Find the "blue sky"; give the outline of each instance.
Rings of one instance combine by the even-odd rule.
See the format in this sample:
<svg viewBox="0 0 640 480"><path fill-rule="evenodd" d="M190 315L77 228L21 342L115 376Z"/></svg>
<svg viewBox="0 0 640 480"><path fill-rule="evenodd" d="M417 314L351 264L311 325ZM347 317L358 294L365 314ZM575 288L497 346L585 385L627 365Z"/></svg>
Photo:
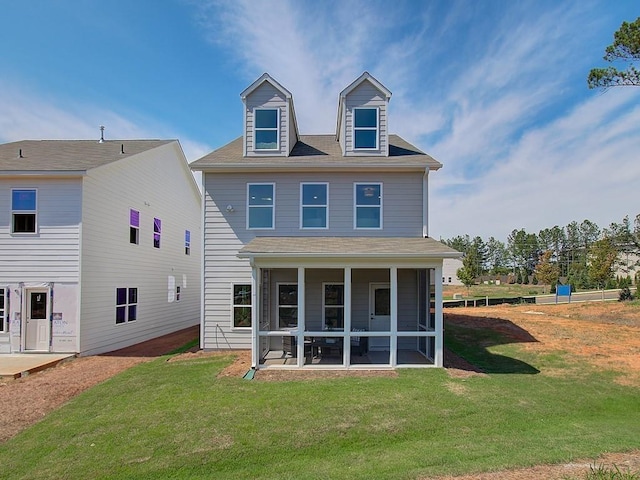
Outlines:
<svg viewBox="0 0 640 480"><path fill-rule="evenodd" d="M304 133L334 133L338 93L366 69L392 91L389 128L443 163L444 168L430 176L430 234L439 239L466 233L503 240L514 227L537 233L540 229L587 218L602 226L640 213L640 88L611 89L606 92L587 90L586 77L590 68L606 64L601 58L623 20L634 21L640 14L638 0L515 1L501 0L288 1L144 0L0 0L0 143L25 139L99 139L98 125L106 125L106 138L178 138L190 162L242 135L242 106L239 93L266 71L293 93L300 131Z"/></svg>

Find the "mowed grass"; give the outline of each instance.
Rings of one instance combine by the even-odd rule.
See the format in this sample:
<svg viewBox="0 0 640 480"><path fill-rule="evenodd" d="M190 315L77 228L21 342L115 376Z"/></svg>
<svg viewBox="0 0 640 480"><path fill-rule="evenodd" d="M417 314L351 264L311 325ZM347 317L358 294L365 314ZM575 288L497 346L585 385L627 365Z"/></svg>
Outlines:
<svg viewBox="0 0 640 480"><path fill-rule="evenodd" d="M598 371L587 366L576 370L576 360L561 352L537 356L512 343L501 342L496 332L447 327L447 346L490 373L456 378L441 369L400 370L398 378L338 378L273 382L216 377L233 357L202 357L188 361L167 362L168 356L133 368L89 390L0 447L0 478L25 479L411 479L593 458L604 452L621 452L640 448L640 389L616 384L614 373ZM554 376L540 373L552 368Z"/></svg>

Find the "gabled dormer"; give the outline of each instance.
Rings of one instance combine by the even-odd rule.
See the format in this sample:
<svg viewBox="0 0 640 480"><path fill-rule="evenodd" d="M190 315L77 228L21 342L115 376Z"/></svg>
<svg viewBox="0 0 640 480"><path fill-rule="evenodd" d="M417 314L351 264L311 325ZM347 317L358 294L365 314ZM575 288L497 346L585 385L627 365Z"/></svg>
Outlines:
<svg viewBox="0 0 640 480"><path fill-rule="evenodd" d="M292 94L269 75L265 73L240 94L244 105L244 121L243 156L288 156L298 140L298 131Z"/></svg>
<svg viewBox="0 0 640 480"><path fill-rule="evenodd" d="M342 91L339 96L338 112L336 136L344 156L389 156L388 107L391 92L366 71L361 76Z"/></svg>

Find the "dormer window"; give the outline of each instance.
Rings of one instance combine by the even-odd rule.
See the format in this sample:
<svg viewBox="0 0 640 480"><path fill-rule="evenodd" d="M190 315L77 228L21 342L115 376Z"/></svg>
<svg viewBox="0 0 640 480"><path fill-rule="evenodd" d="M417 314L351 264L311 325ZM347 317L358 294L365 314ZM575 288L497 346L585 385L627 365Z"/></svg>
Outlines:
<svg viewBox="0 0 640 480"><path fill-rule="evenodd" d="M354 126L353 130L354 140L354 149L378 149L379 128L378 115L378 108L354 108L353 112L354 118Z"/></svg>
<svg viewBox="0 0 640 480"><path fill-rule="evenodd" d="M255 126L254 130L255 140L255 150L279 150L279 109L255 109L254 114Z"/></svg>

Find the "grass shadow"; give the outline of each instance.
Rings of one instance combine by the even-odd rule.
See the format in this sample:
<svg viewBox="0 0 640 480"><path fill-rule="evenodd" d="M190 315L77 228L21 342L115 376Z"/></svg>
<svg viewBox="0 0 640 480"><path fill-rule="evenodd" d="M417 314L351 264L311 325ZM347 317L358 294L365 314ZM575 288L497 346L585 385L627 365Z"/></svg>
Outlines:
<svg viewBox="0 0 640 480"><path fill-rule="evenodd" d="M540 372L537 368L519 359L491 352L489 348L494 346L518 343L538 342L535 338L525 330L508 320L497 318L478 317L446 313L444 317L445 333L445 344L448 349L471 364L472 368L462 365L462 369L500 374L536 374Z"/></svg>

